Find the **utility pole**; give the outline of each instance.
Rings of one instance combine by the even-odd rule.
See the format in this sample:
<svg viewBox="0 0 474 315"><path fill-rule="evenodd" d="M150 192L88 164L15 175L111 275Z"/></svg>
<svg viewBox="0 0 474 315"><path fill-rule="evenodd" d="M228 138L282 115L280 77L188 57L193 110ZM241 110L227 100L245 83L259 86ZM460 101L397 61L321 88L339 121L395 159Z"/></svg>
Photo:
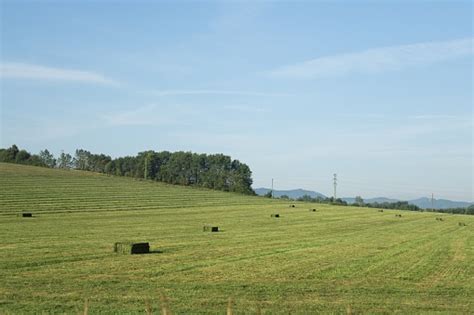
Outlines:
<svg viewBox="0 0 474 315"><path fill-rule="evenodd" d="M337 196L336 192L337 184L337 175L338 174L334 173L334 179L333 177L334 185L334 201L336 201Z"/></svg>
<svg viewBox="0 0 474 315"><path fill-rule="evenodd" d="M147 178L147 171L148 173L147 164L147 155L145 155L145 162L144 177L145 181Z"/></svg>
<svg viewBox="0 0 474 315"><path fill-rule="evenodd" d="M432 192L431 200L432 210L434 213L434 194Z"/></svg>
<svg viewBox="0 0 474 315"><path fill-rule="evenodd" d="M271 191L271 198L275 197L274 196L273 189L274 180L272 177Z"/></svg>

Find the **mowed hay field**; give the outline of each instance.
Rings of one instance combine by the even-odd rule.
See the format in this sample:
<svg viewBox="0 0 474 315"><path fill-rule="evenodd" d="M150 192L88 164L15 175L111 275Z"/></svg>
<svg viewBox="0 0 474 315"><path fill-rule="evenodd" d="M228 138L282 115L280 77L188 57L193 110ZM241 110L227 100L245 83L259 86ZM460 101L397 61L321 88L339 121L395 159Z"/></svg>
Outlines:
<svg viewBox="0 0 474 315"><path fill-rule="evenodd" d="M147 305L157 314L165 303L173 314L225 314L230 297L233 314L390 313L474 313L474 217L470 216L386 210L382 213L374 209L298 203L291 209L288 202L116 177L84 172L56 170L0 163L0 314L49 313L82 313L86 299L89 313L144 313ZM113 253L114 243L123 240L150 241L152 253L141 255L122 255ZM222 231L217 233L203 232L204 224L218 225ZM22 211L34 213L32 219L16 216ZM317 212L310 212L309 208L317 208ZM270 217L278 212L280 218Z"/></svg>

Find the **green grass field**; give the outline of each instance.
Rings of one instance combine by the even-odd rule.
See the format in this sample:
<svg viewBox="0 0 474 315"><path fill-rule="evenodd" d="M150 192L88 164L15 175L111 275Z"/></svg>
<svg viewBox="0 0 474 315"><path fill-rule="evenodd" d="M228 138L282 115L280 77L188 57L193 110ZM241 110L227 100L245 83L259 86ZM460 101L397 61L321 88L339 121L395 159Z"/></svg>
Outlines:
<svg viewBox="0 0 474 315"><path fill-rule="evenodd" d="M89 313L144 313L148 302L156 314L164 302L159 298L165 296L173 314L225 314L230 297L234 314L303 314L326 313L428 313L465 314L474 312L474 217L470 216L386 210L382 214L375 209L296 203L296 208L290 208L288 202L207 190L161 184L76 171L65 171L0 163L0 313L82 313L87 298ZM142 255L122 255L113 253L114 241L133 240L150 242L153 253ZM202 232L203 224L217 225L223 230L218 233ZM16 215L22 211L33 212L34 218L23 218ZM271 218L273 213L279 213L281 218ZM318 212L309 212L308 208L317 208Z"/></svg>

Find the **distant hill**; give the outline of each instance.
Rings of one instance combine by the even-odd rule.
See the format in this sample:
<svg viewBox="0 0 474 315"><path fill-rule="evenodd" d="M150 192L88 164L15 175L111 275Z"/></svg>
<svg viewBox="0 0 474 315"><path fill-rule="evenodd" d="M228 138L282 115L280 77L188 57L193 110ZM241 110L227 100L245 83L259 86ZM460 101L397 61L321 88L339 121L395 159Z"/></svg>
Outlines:
<svg viewBox="0 0 474 315"><path fill-rule="evenodd" d="M458 208L465 208L473 204L473 203L461 201L455 201L444 199L434 199L434 208L437 209ZM426 209L430 208L432 207L430 198L423 197L421 198L416 199L412 200L409 200L409 203L416 205L421 208Z"/></svg>
<svg viewBox="0 0 474 315"><path fill-rule="evenodd" d="M396 199L392 199L384 197L375 197L377 198L372 198L364 199L364 202L369 203L376 203L374 202L381 203L388 202L390 203L400 201ZM353 197L347 197L341 199L343 200L350 204L355 202L355 198Z"/></svg>
<svg viewBox="0 0 474 315"><path fill-rule="evenodd" d="M274 190L274 197L281 197L282 195L286 195L290 198L295 199L299 198L305 195L309 195L313 198L319 197L326 198L326 196L318 192L308 190L300 189L295 189L291 190ZM455 201L444 199L434 199L434 209L461 208L465 208L473 204L473 203L461 201ZM431 203L431 199L426 197L410 200L407 201L411 204L413 204L423 209L429 209L432 207ZM369 203L376 203L391 202L404 201L401 200L383 197L377 197L375 198L364 198L364 202ZM257 194L263 196L271 190L268 188L258 188L254 190ZM355 197L346 197L340 198L350 204L355 202Z"/></svg>
<svg viewBox="0 0 474 315"><path fill-rule="evenodd" d="M434 199L434 209L461 208L465 208L473 204L469 202L459 201L455 201L444 199ZM408 203L415 205L423 209L432 209L431 199L426 197L416 199L408 200ZM374 203L393 202L402 201L404 200L393 199L382 197L372 198L364 199L364 202L369 203ZM341 198L345 201L349 203L354 203L355 198Z"/></svg>
<svg viewBox="0 0 474 315"><path fill-rule="evenodd" d="M286 195L290 198L292 199L296 199L305 195L308 195L313 198L319 197L324 198L326 198L326 196L318 192L301 189L296 189L292 190L274 190L274 197L281 197L282 195ZM262 196L268 193L272 189L264 188L256 188L258 189L254 189L254 190L257 194Z"/></svg>

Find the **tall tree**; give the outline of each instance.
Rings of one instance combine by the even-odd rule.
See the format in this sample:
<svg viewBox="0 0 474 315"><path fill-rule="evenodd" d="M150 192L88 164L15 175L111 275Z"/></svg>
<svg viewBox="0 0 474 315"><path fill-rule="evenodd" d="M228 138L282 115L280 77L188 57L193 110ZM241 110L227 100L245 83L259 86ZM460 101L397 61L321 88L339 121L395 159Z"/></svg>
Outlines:
<svg viewBox="0 0 474 315"><path fill-rule="evenodd" d="M364 201L362 197L360 196L356 196L355 199L354 203L359 206L364 206Z"/></svg>
<svg viewBox="0 0 474 315"><path fill-rule="evenodd" d="M91 170L89 165L90 161L91 153L88 151L81 149L77 149L75 152L75 156L73 161L74 165L75 168L81 170Z"/></svg>
<svg viewBox="0 0 474 315"><path fill-rule="evenodd" d="M18 147L14 144L10 147L10 148L2 150L0 156L0 162L15 162L16 158L16 154L17 155L19 151Z"/></svg>
<svg viewBox="0 0 474 315"><path fill-rule="evenodd" d="M32 155L25 150L19 150L15 156L15 162L21 164L27 164L28 159L31 157L31 156Z"/></svg>
<svg viewBox="0 0 474 315"><path fill-rule="evenodd" d="M53 168L56 166L56 159L55 159L53 154L51 153L46 149L39 152L39 158L42 162L42 163L48 167Z"/></svg>
<svg viewBox="0 0 474 315"><path fill-rule="evenodd" d="M73 161L72 156L68 153L64 153L64 151L61 151L61 153L59 157L58 158L58 167L64 169L69 169L73 167Z"/></svg>

